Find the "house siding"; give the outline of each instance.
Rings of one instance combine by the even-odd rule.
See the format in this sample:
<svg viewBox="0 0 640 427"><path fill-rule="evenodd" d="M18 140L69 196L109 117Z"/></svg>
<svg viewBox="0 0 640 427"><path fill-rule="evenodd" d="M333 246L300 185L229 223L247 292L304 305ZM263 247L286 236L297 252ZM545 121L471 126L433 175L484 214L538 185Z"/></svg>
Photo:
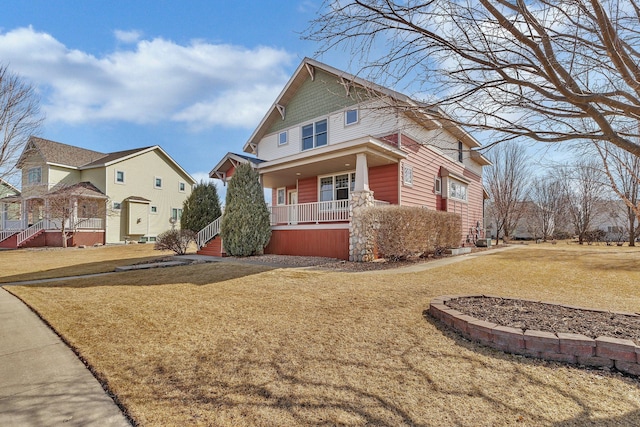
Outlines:
<svg viewBox="0 0 640 427"><path fill-rule="evenodd" d="M23 197L26 198L42 195L48 191L48 186L47 186L49 174L48 171L48 167L39 152L31 150L26 154L21 166L22 172L22 179L21 192ZM41 167L41 184L29 184L28 179L28 170L37 167Z"/></svg>
<svg viewBox="0 0 640 427"><path fill-rule="evenodd" d="M102 170L109 187L110 207L114 201L122 204L122 211L110 211L107 220L107 243L123 242L129 234L155 236L171 228L169 221L172 208L182 209L184 201L191 194L192 186L189 178L166 161L165 157L157 150L152 150L109 166ZM135 209L130 211L131 205L124 200L132 196L142 197L151 201L148 204L133 203ZM119 184L115 183L115 170L125 171L125 184ZM162 188L157 190L154 186L155 177L162 177ZM185 192L179 192L179 182L185 182ZM149 206L157 206L157 213L152 214ZM141 218L141 222L137 224L137 218Z"/></svg>
<svg viewBox="0 0 640 427"><path fill-rule="evenodd" d="M264 252L268 254L294 255L305 256L318 256L335 258L348 260L349 256L349 230L344 228L334 229L324 227L320 229L278 230L272 230L271 239Z"/></svg>
<svg viewBox="0 0 640 427"><path fill-rule="evenodd" d="M398 189L399 176L397 163L388 165L370 168L368 172L369 178L369 185L374 194L374 199L388 202L392 204L399 204Z"/></svg>
<svg viewBox="0 0 640 427"><path fill-rule="evenodd" d="M312 203L318 201L318 181L317 177L313 177L309 178L303 179L298 180L298 203Z"/></svg>

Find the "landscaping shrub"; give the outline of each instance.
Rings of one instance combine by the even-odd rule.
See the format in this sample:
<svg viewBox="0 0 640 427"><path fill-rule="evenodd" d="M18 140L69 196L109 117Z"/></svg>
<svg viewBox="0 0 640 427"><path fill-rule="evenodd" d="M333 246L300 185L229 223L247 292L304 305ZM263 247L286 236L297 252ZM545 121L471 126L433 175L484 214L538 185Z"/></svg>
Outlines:
<svg viewBox="0 0 640 427"><path fill-rule="evenodd" d="M195 241L196 233L190 230L177 230L173 229L162 233L157 237L154 249L159 250L171 250L178 255L184 255L186 252L190 243Z"/></svg>
<svg viewBox="0 0 640 427"><path fill-rule="evenodd" d="M451 213L430 210L419 207L393 206L368 207L362 214L362 219L371 230L371 236L377 249L379 256L393 260L401 260L413 256L425 256L442 253L446 248L458 247L461 239L461 221L458 215Z"/></svg>
<svg viewBox="0 0 640 427"><path fill-rule="evenodd" d="M226 204L221 226L221 234L227 254L234 256L247 256L261 254L271 238L270 215L264 199L264 193L259 181L259 174L248 164L241 164L236 169L229 183L226 198Z"/></svg>
<svg viewBox="0 0 640 427"><path fill-rule="evenodd" d="M180 225L181 229L190 229L196 233L221 216L221 211L219 197L215 183L202 181L194 187L192 192L189 197L184 201L183 208L183 212L180 221Z"/></svg>

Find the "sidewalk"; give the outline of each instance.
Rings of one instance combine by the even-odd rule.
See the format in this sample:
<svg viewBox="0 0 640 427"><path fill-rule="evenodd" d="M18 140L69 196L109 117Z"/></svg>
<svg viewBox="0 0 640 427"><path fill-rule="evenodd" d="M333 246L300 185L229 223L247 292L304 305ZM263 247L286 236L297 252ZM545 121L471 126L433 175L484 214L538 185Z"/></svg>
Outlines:
<svg viewBox="0 0 640 427"><path fill-rule="evenodd" d="M91 373L68 347L24 304L5 290L0 287L0 426L131 426L128 421Z"/></svg>

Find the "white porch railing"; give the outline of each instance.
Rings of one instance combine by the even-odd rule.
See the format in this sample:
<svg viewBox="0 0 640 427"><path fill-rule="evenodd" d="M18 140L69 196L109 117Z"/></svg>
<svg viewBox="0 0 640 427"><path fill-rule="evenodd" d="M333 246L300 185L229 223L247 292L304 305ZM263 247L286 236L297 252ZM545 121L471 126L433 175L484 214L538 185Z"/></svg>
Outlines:
<svg viewBox="0 0 640 427"><path fill-rule="evenodd" d="M20 231L25 229L26 228L25 224L23 220L5 220L3 224L3 229L7 231L13 230L16 231Z"/></svg>
<svg viewBox="0 0 640 427"><path fill-rule="evenodd" d="M93 230L104 230L104 220L101 218L78 218L75 222L75 227L71 226L71 221L68 219L65 220L65 229L70 230L74 228L77 230L84 230L88 229ZM62 223L62 219L58 218L57 219L48 219L44 220L46 230L60 230Z"/></svg>
<svg viewBox="0 0 640 427"><path fill-rule="evenodd" d="M20 246L24 242L39 232L44 229L44 221L39 221L39 222L24 230L18 233L17 240L17 245Z"/></svg>
<svg viewBox="0 0 640 427"><path fill-rule="evenodd" d="M349 221L349 200L337 200L333 201L329 201L277 206L270 206L271 220L271 225L294 225L304 223L341 222L345 222Z"/></svg>
<svg viewBox="0 0 640 427"><path fill-rule="evenodd" d="M220 233L220 228L222 215L215 220L209 224L204 228L197 233L196 242L199 249L203 247L208 242Z"/></svg>
<svg viewBox="0 0 640 427"><path fill-rule="evenodd" d="M4 231L0 231L0 242L5 240L12 236L13 235L19 232L19 230L2 230Z"/></svg>

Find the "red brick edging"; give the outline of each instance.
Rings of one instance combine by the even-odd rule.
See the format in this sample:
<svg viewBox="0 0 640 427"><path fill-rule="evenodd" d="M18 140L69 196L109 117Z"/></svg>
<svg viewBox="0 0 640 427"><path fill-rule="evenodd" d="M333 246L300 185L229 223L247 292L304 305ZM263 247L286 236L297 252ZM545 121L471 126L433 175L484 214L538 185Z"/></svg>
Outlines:
<svg viewBox="0 0 640 427"><path fill-rule="evenodd" d="M633 341L603 336L593 339L581 334L563 333L555 333L532 330L525 330L503 326L480 320L462 313L446 305L447 301L457 298L482 297L477 295L468 295L464 296L440 296L430 302L429 313L432 317L453 328L466 338L487 346L510 353L550 360L595 367L609 367L631 375L640 376L640 348ZM611 312L615 314L638 316L637 314ZM592 311L604 311L575 307L568 307ZM544 302L548 304L559 304Z"/></svg>

